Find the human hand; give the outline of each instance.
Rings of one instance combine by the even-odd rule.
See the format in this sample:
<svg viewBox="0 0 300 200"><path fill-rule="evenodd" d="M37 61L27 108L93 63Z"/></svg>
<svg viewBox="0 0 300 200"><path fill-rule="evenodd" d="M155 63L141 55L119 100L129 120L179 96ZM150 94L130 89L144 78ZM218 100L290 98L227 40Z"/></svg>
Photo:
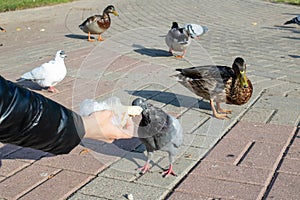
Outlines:
<svg viewBox="0 0 300 200"><path fill-rule="evenodd" d="M86 138L99 140L110 143L114 141L116 139L123 139L132 138L134 135L135 128L131 118L127 119L127 121L124 127L114 125L112 122L112 117L113 119L114 115L113 111L109 110L103 110L101 111L95 112L88 116L86 116L82 117L84 122L85 132L86 132L84 137Z"/></svg>

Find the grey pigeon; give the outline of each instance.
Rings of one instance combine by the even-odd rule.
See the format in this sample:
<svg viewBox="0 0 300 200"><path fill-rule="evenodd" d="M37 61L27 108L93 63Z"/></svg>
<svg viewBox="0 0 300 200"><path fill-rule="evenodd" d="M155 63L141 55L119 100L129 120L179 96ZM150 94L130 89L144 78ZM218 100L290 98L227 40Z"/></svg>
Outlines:
<svg viewBox="0 0 300 200"><path fill-rule="evenodd" d="M47 87L49 92L57 92L58 90L54 88L55 85L62 81L65 77L67 73L67 70L64 62L64 58L66 57L65 51L59 50L56 54L55 59L43 64L40 66L35 68L29 72L26 73L22 75L20 79L18 79L19 82L23 80L31 80L35 82L42 87Z"/></svg>
<svg viewBox="0 0 300 200"><path fill-rule="evenodd" d="M191 40L189 32L184 28L180 28L177 22L173 22L171 29L168 32L165 39L167 45L168 45L170 54L173 54L173 51L183 52L182 55L178 55L175 57L179 58L183 58L184 57L186 53L186 49L187 49L191 42Z"/></svg>
<svg viewBox="0 0 300 200"><path fill-rule="evenodd" d="M176 176L176 175L172 168L172 165L179 148L182 143L183 139L183 133L182 128L178 120L171 116L166 113L161 109L152 105L141 98L136 98L132 103L132 105L142 107L143 110L141 114L142 118L139 124L138 131L138 136L142 143L146 146L147 154L148 159L145 165L141 169L142 174L146 173L150 168L149 164L153 156L154 151L159 150L168 152L169 156L169 168L162 173L164 177L170 174Z"/></svg>
<svg viewBox="0 0 300 200"><path fill-rule="evenodd" d="M292 19L285 22L284 25L291 24L296 24L300 25L300 15L296 16L298 17L295 17Z"/></svg>

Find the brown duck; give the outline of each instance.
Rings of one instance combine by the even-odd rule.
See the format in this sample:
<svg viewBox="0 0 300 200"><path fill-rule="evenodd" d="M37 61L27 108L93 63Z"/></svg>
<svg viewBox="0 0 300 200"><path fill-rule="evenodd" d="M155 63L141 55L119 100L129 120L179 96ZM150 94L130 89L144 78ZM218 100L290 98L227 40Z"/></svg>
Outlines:
<svg viewBox="0 0 300 200"><path fill-rule="evenodd" d="M247 78L246 73L246 65L244 59L238 56L234 61L232 68L225 66L214 65L193 67L184 69L175 69L180 72L180 74L174 75L180 83L197 95L209 101L213 112L213 116L219 119L224 119L228 117L227 114L231 114L231 110L225 110L220 107L220 103L224 102L228 104L242 105L248 102L252 95L253 87L251 81ZM215 107L214 102L216 102L217 110Z"/></svg>
<svg viewBox="0 0 300 200"><path fill-rule="evenodd" d="M116 16L118 16L118 14L113 5L108 5L104 10L102 15L95 15L88 18L80 25L79 26L80 29L86 33L88 33L88 41L92 42L95 40L91 39L91 36L89 35L94 34L98 34L98 41L103 41L101 34L107 30L110 27L111 21L109 14L111 13L115 15Z"/></svg>

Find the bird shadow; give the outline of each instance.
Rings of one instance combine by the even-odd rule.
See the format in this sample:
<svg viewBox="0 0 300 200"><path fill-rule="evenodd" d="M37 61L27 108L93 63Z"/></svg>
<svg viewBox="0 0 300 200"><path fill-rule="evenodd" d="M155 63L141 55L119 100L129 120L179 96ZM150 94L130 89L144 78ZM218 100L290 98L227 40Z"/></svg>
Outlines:
<svg viewBox="0 0 300 200"><path fill-rule="evenodd" d="M112 143L110 144L96 140L90 139L84 139L81 145L92 150L93 151L100 154L98 158L96 154L95 157L96 158L103 162L105 162L105 158L103 158L103 154L108 156L111 157L117 157L121 158L126 159L135 165L136 166L131 169L127 169L131 172L135 170L137 174L144 175L138 170L140 170L142 166L137 160L141 160L146 163L147 159L148 159L146 155L144 153L146 150L146 146L142 143L138 137L134 137L130 139L122 139L116 140ZM151 160L150 163L153 169L154 165L162 170L165 170L166 168L161 166L158 162L154 162L155 161Z"/></svg>
<svg viewBox="0 0 300 200"><path fill-rule="evenodd" d="M146 55L152 57L169 57L173 56L170 52L165 50L152 48L147 48L143 47L145 48L134 49L134 51L142 55Z"/></svg>
<svg viewBox="0 0 300 200"><path fill-rule="evenodd" d="M193 97L179 94L177 94L170 92L163 91L149 90L133 90L135 91L126 90L127 93L134 96L141 97L146 99L150 99L161 103L168 104L178 107L193 108L199 108L207 110L211 110L209 102L203 101Z"/></svg>
<svg viewBox="0 0 300 200"><path fill-rule="evenodd" d="M102 155L106 155L110 157L115 157L124 158L128 160L133 163L136 167L133 167L133 169L128 169L129 171L136 170L137 170L142 167L140 163L139 164L137 160L142 160L146 162L147 160L147 156L142 152L146 152L146 148L144 144L142 144L138 137L134 137L130 139L122 139L116 140L112 143L110 144L96 140L90 139L85 138L82 142L81 145L92 150L93 151L100 154L99 160L100 160L105 163L105 159ZM164 168L159 165L159 164L152 161L150 162L152 166L156 166L163 170ZM96 155L94 156L98 159ZM139 173L139 171L136 172Z"/></svg>
<svg viewBox="0 0 300 200"><path fill-rule="evenodd" d="M298 13L292 13L286 12L288 13L282 13L283 15L287 15L296 16L300 14Z"/></svg>
<svg viewBox="0 0 300 200"><path fill-rule="evenodd" d="M25 88L27 88L33 90L42 91L40 90L46 89L42 87L36 83L30 80L23 80L19 81L17 80L16 84L17 84Z"/></svg>
<svg viewBox="0 0 300 200"><path fill-rule="evenodd" d="M73 39L77 39L86 40L87 38L87 36L86 35L72 34L69 34L65 35L65 37ZM92 35L91 38L91 39L95 39Z"/></svg>
<svg viewBox="0 0 300 200"><path fill-rule="evenodd" d="M300 58L300 55L287 55L292 58L298 58L296 59Z"/></svg>
<svg viewBox="0 0 300 200"><path fill-rule="evenodd" d="M300 40L300 37L296 37L284 36L286 37L281 37L283 38L296 40Z"/></svg>

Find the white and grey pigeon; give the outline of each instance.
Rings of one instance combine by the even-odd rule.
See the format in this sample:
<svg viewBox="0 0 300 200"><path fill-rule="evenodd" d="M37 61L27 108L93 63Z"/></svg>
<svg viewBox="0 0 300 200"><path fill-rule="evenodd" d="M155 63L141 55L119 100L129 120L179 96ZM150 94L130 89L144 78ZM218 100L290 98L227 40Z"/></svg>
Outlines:
<svg viewBox="0 0 300 200"><path fill-rule="evenodd" d="M300 25L300 15L296 16L298 17L295 17L292 19L285 22L284 25L291 24L296 24Z"/></svg>
<svg viewBox="0 0 300 200"><path fill-rule="evenodd" d="M50 62L45 63L40 66L35 68L29 72L26 73L22 75L18 81L26 80L30 80L35 82L39 85L44 88L47 88L49 92L58 92L58 91L54 86L56 85L64 79L67 73L67 70L65 64L64 59L66 56L65 52L62 50L58 50L54 59L55 60L48 61Z"/></svg>
<svg viewBox="0 0 300 200"><path fill-rule="evenodd" d="M183 27L189 32L191 38L198 38L208 32L208 28L205 26L200 25L191 23L187 24L186 23Z"/></svg>
<svg viewBox="0 0 300 200"><path fill-rule="evenodd" d="M191 38L189 32L184 28L180 28L177 22L173 22L172 25L171 29L168 32L166 36L165 41L168 47L169 47L169 51L172 55L173 53L173 51L183 52L182 55L177 55L176 58L182 58L185 56L186 52L186 50L191 43Z"/></svg>
<svg viewBox="0 0 300 200"><path fill-rule="evenodd" d="M161 109L152 105L141 98L136 98L132 103L133 106L140 106L143 110L141 114L142 118L139 124L138 131L138 136L142 143L146 146L147 154L147 161L145 165L141 169L142 174L146 173L150 168L150 162L152 159L154 151L159 150L168 152L169 156L169 168L162 173L164 177L170 174L176 176L172 166L179 147L181 146L183 139L183 131L181 126L178 120L171 116L166 113Z"/></svg>

